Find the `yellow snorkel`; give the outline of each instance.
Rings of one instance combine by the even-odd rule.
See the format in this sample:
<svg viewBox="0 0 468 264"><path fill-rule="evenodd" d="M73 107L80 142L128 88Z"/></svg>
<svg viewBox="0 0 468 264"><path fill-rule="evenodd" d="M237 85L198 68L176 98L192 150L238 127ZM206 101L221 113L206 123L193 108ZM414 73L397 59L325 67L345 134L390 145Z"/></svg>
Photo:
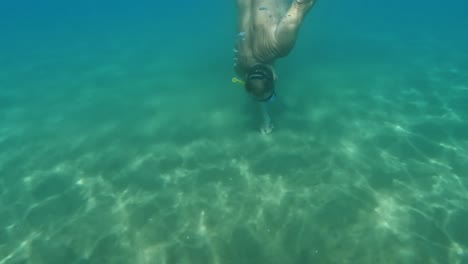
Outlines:
<svg viewBox="0 0 468 264"><path fill-rule="evenodd" d="M235 77L232 78L232 83L234 83L244 86L245 84L245 82Z"/></svg>

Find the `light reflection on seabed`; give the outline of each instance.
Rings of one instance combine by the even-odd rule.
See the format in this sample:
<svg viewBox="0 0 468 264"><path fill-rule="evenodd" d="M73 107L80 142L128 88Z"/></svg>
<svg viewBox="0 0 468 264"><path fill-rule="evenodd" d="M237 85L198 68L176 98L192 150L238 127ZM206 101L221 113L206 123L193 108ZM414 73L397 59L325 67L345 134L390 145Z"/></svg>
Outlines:
<svg viewBox="0 0 468 264"><path fill-rule="evenodd" d="M119 138L117 123L103 123L94 128L95 134L51 139L50 144L42 144L30 141L16 149L9 145L9 138L27 136L28 126L0 130L0 144L9 150L0 153L0 171L4 176L0 181L0 264L27 263L204 263L468 263L468 192L467 188L468 140L459 133L454 136L454 128L467 130L466 113L452 107L452 100L468 87L458 84L452 87L451 93L438 94L437 86L424 92L413 87L392 91L392 96L375 90L363 99L349 100L345 98L359 98L359 92L347 88L348 94L335 95L333 104L315 104L299 116L295 113L286 114L281 118L312 124L309 131L280 128L269 137L246 133L235 138L219 137L213 140L202 138L182 144L172 143L134 142L130 139L120 139L108 144L99 143L108 138ZM198 124L186 123L187 127L210 127L223 125L222 119L237 125L235 108L194 119ZM171 115L164 120L142 121L139 126L150 134L170 127ZM165 102L148 100L144 103L161 105ZM56 150L65 146L71 151L64 153Z"/></svg>

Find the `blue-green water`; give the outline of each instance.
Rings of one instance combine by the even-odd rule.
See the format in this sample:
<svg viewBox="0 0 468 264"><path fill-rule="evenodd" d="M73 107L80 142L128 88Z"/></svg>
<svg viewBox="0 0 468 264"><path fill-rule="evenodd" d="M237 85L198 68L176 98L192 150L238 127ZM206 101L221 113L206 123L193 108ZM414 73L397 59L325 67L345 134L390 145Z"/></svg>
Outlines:
<svg viewBox="0 0 468 264"><path fill-rule="evenodd" d="M168 4L116 2L12 1L0 5L0 264L111 263L223 264L386 263L468 263L468 33L467 4L461 1L392 2L323 0L318 2L305 21L295 48L288 57L278 61L278 99L270 105L275 131L266 137L258 132L258 117L254 104L240 87L233 84L232 51L236 37L236 9L234 3L200 3L186 0Z"/></svg>

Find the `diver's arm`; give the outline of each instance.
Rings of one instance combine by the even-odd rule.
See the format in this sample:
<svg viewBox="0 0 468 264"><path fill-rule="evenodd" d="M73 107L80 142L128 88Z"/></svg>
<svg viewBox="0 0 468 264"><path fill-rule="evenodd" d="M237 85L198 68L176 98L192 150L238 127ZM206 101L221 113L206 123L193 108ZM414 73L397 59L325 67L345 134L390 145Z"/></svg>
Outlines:
<svg viewBox="0 0 468 264"><path fill-rule="evenodd" d="M243 24L243 20L247 19L250 20L250 15L252 7L252 1L254 0L237 0L238 16L238 23Z"/></svg>
<svg viewBox="0 0 468 264"><path fill-rule="evenodd" d="M316 0L294 0L289 9L285 15L281 20L278 25L275 32L275 38L279 49L280 49L287 53L292 49L295 43L299 29L306 15L310 10L314 4L315 4Z"/></svg>
<svg viewBox="0 0 468 264"><path fill-rule="evenodd" d="M254 0L236 0L237 5L239 9L246 8L246 7L250 7L252 5L252 1Z"/></svg>
<svg viewBox="0 0 468 264"><path fill-rule="evenodd" d="M267 134L271 133L273 129L273 125L272 125L270 116L268 112L267 105L267 103L263 102L259 102L259 107L261 118L260 130L262 134Z"/></svg>

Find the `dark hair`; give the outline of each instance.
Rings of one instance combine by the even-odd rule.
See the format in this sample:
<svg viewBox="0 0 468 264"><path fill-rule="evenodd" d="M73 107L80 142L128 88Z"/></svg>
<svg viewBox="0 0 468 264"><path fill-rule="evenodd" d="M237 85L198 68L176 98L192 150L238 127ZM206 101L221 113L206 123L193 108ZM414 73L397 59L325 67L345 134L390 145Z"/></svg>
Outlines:
<svg viewBox="0 0 468 264"><path fill-rule="evenodd" d="M268 67L261 64L257 64L250 69L245 83L245 87L248 93L249 93L253 96L255 100L262 101L266 101L270 99L274 93L274 79L272 70Z"/></svg>

